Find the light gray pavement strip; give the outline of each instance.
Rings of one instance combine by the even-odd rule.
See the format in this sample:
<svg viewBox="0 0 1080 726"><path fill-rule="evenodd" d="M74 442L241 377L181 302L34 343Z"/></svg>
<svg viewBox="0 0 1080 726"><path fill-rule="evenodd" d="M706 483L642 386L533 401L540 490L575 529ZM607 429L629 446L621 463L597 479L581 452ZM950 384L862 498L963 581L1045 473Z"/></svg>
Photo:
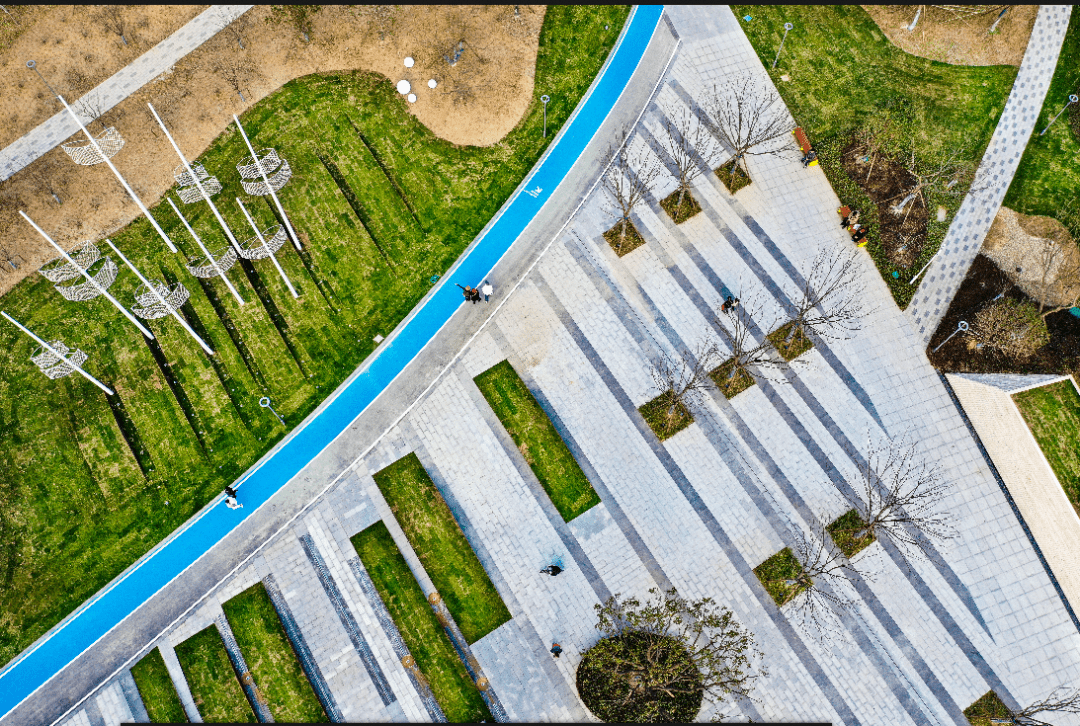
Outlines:
<svg viewBox="0 0 1080 726"><path fill-rule="evenodd" d="M925 346L929 342L980 249L1015 174L1030 136L1040 121L1040 111L1054 73L1072 10L1071 5L1041 5L1015 82L976 175L976 186L987 185L987 189L968 194L950 225L938 255L927 271L906 311L916 330L917 337Z"/></svg>
<svg viewBox="0 0 1080 726"><path fill-rule="evenodd" d="M147 724L150 720L133 677L130 670L124 670L119 677L119 683L132 715L134 721Z"/></svg>
<svg viewBox="0 0 1080 726"><path fill-rule="evenodd" d="M169 69L185 56L218 33L224 25L250 9L254 5L216 5L208 8L171 35L82 97L94 100L96 106L104 113ZM0 151L0 181L7 179L80 130L65 109L61 108L55 115ZM42 75L56 87L56 81L49 66L39 66ZM85 125L93 120L84 114L78 114ZM64 98L75 109L79 108L75 99ZM22 69L16 72L31 74L30 70ZM38 83L36 78L30 82Z"/></svg>
<svg viewBox="0 0 1080 726"><path fill-rule="evenodd" d="M203 723L201 716L195 703L181 666L171 644L162 641L156 646L159 648L171 680L189 721L193 723Z"/></svg>
<svg viewBox="0 0 1080 726"><path fill-rule="evenodd" d="M533 263L566 222L585 192L594 186L600 172L600 160L620 129L635 123L670 60L676 43L666 25L660 24L628 86L573 169L489 276L497 291L492 304L464 306L384 393L331 444L258 512L179 577L142 606L125 621L4 718L3 725L51 723L93 692L102 682L130 662L172 624L187 617L209 593L295 517L310 506L336 479L346 474L353 460L380 438L458 354L493 311L494 307Z"/></svg>

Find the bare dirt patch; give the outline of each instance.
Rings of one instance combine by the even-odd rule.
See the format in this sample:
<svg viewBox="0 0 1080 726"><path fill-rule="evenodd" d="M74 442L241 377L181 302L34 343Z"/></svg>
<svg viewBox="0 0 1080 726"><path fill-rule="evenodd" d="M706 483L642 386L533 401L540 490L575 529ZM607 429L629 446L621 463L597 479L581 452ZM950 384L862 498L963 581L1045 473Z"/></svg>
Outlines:
<svg viewBox="0 0 1080 726"><path fill-rule="evenodd" d="M999 267L1011 282L1016 285L1029 297L1048 306L1054 307L1069 304L1076 299L1076 289L1080 282L1076 277L1076 272L1080 267L1080 250L1062 223L1050 217L1025 215L1005 207L1001 207L980 250Z"/></svg>
<svg viewBox="0 0 1080 726"><path fill-rule="evenodd" d="M239 114L292 79L309 74L358 69L376 71L395 82L408 79L417 98L408 110L437 135L459 145L494 145L514 128L529 108L544 6L361 6L325 6L311 18L309 41L289 22L272 22L269 6L258 6L90 126L96 134L106 125L117 126L127 144L112 161L149 207L174 184L175 153L148 113L147 102L153 103L188 158L197 158L227 126L233 113ZM53 256L51 248L16 214L22 208L66 248L113 233L140 215L106 166L76 167L58 147L0 185L0 234L4 243L25 261L18 272L0 275L0 295ZM44 91L29 70L9 67L13 88L34 101ZM73 9L65 5L69 17L60 26L72 48L96 48L102 42L85 40ZM46 64L41 53L35 56L48 80L63 81L64 67L57 59ZM44 95L38 117L16 136L61 109ZM410 69L403 64L407 55L416 61ZM26 32L15 43L32 42ZM436 89L428 88L428 79L436 79Z"/></svg>
<svg viewBox="0 0 1080 726"><path fill-rule="evenodd" d="M862 5L864 9L893 44L910 54L955 65L1005 65L1020 66L1039 6L1013 5L1002 19L993 35L987 34L1001 9L973 16L959 15L944 9L926 6L913 32L906 29L914 17L918 6L888 6Z"/></svg>
<svg viewBox="0 0 1080 726"><path fill-rule="evenodd" d="M918 257L926 240L928 210L921 196L914 199L898 214L892 211L893 206L900 200L906 192L916 186L917 180L912 173L898 163L880 155L872 162L866 158L862 144L853 139L842 151L841 159L844 170L876 204L878 213L878 239L890 262L898 267L909 268Z"/></svg>

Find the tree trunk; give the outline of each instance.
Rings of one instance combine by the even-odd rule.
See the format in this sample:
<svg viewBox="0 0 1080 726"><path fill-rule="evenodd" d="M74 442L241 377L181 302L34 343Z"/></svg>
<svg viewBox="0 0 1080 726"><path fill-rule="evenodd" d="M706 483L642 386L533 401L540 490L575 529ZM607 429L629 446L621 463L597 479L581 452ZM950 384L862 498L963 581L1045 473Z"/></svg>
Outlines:
<svg viewBox="0 0 1080 726"><path fill-rule="evenodd" d="M792 327L785 339L785 345L790 345L796 334L802 327L802 323L797 321Z"/></svg>

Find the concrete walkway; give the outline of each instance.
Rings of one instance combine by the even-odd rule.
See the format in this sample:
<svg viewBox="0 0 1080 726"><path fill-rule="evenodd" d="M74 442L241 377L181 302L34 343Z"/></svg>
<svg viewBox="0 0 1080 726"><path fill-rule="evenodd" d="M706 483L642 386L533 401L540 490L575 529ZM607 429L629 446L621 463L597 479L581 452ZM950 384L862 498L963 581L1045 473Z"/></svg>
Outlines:
<svg viewBox="0 0 1080 726"><path fill-rule="evenodd" d="M103 113L111 109L214 36L229 22L253 7L252 5L215 5L198 15L174 33L82 97L94 100ZM62 107L55 115L0 151L0 181L6 180L80 130L78 125ZM51 69L47 67L38 67L46 80L52 80ZM80 108L74 99L65 98L74 109ZM83 114L80 119L85 125L93 120ZM31 75L30 69L20 71ZM40 83L35 77L32 83Z"/></svg>
<svg viewBox="0 0 1080 726"><path fill-rule="evenodd" d="M1020 69L997 126L977 171L974 187L985 187L967 195L951 224L939 252L926 272L906 312L923 344L928 344L979 251L1012 181L1033 130L1040 121L1044 124L1050 119L1040 117L1040 112L1053 75L1072 11L1072 5L1042 5L1039 10Z"/></svg>

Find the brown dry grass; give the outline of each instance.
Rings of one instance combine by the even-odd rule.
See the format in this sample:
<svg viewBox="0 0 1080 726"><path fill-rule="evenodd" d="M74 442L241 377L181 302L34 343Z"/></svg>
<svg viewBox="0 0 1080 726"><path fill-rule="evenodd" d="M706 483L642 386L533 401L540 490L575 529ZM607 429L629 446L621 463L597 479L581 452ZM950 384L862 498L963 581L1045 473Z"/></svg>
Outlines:
<svg viewBox="0 0 1080 726"><path fill-rule="evenodd" d="M270 7L258 5L237 21L245 51L232 31L221 32L105 115L103 121L120 129L127 143L113 162L149 207L173 184L172 169L180 162L148 113L146 102L153 102L189 160L199 156L227 126L233 113L239 114L292 79L313 73L358 69L376 71L396 81L409 80L418 98L409 108L433 133L460 145L493 145L514 128L530 105L543 6L437 6L325 6L315 15L309 42L290 24L270 22ZM127 197L106 166L75 167L58 147L5 182L0 182L0 236L27 262L19 272L0 276L0 296L54 255L50 248L16 213L22 208L64 247L111 234L140 215L137 206ZM82 11L63 6L41 16L46 25L53 12L68 19L55 26L48 37L66 36L56 47L98 50L102 40L82 39L85 23L77 22ZM37 101L40 83L25 68L11 70L12 88L27 95L26 104ZM43 97L40 108L18 125L17 137L57 111L56 104ZM35 58L49 81L61 79L67 73L59 55L52 59L37 51ZM41 43L27 30L16 40L8 63L14 62L23 43ZM464 40L464 52L452 68L443 57ZM58 205L40 179L47 176L64 201ZM87 69L105 78L113 67L105 64ZM406 55L416 59L411 70L403 66ZM235 70L236 84L227 82L228 68ZM439 81L436 90L426 86L431 77ZM203 7L189 5L191 17Z"/></svg>
<svg viewBox="0 0 1080 726"><path fill-rule="evenodd" d="M948 11L926 6L914 31L909 32L906 27L914 17L917 6L891 6L862 5L888 39L895 45L910 54L955 65L1005 65L1020 66L1039 6L1013 5L992 36L987 34L999 11L961 18Z"/></svg>

